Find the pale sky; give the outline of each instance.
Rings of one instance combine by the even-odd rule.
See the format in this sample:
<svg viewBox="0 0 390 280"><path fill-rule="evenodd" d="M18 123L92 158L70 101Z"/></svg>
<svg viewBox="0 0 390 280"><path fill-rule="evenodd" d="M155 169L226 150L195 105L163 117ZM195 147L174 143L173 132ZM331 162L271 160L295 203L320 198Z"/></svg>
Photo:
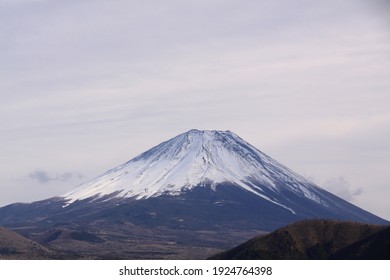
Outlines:
<svg viewBox="0 0 390 280"><path fill-rule="evenodd" d="M230 130L280 162L337 195L383 218L390 219L390 14L390 2L383 0L279 0L234 0L187 1L183 0L140 1L118 0L0 0L0 167L0 206L15 202L29 202L60 195L168 139L193 128L202 129Z"/></svg>

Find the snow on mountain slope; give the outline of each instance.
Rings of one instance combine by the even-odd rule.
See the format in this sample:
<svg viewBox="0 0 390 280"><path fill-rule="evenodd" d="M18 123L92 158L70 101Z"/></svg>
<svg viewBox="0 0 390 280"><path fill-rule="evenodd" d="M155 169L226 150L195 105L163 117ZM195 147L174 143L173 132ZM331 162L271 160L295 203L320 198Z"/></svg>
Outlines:
<svg viewBox="0 0 390 280"><path fill-rule="evenodd" d="M91 181L81 185L75 190L64 195L69 204L75 201L93 197L102 197L113 193L117 197L141 199L163 195L178 195L185 190L210 185L214 190L219 184L226 183L238 186L264 199L289 210L294 213L292 209L280 202L277 197L285 188L297 195L323 205L327 204L321 195L322 190L305 179L258 150L254 147L230 131L210 131L190 130L156 146L131 160L107 172L101 176Z"/></svg>

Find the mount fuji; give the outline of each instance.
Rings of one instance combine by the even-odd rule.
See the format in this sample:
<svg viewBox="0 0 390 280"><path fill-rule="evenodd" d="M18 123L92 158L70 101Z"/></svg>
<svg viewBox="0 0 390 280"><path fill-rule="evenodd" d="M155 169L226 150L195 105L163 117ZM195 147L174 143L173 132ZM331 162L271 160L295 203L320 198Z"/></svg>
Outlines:
<svg viewBox="0 0 390 280"><path fill-rule="evenodd" d="M112 240L118 238L118 231L122 236L144 238L148 234L152 239L159 235L168 235L181 244L192 244L198 238L197 246L206 242L197 233L218 232L218 241L221 233L232 232L269 231L299 220L320 218L353 221L375 224L387 224L388 222L328 192L276 161L230 131L216 131L190 130L156 146L125 163L115 168L61 196L28 204L16 203L0 208L0 224L30 236L47 236L47 229L67 229L67 236L72 236L68 230L81 230L94 240ZM62 235L49 238L50 242ZM92 232L100 236L91 237Z"/></svg>
<svg viewBox="0 0 390 280"><path fill-rule="evenodd" d="M92 198L97 199L106 196L122 198L144 199L166 195L171 196L178 196L195 188L209 187L217 193L217 186L228 184L255 195L259 198L285 209L294 214L293 206L289 203L285 203L286 198L282 191L289 190L291 196L303 197L319 204L328 205L328 199L321 195L321 191L304 178L293 172L258 150L230 131L207 131L191 130L159 145L149 150L126 163L109 171L96 179L81 186L64 196L68 204L78 200Z"/></svg>
<svg viewBox="0 0 390 280"><path fill-rule="evenodd" d="M187 196L204 194L203 199L210 200L218 207L241 203L243 207L253 207L257 204L262 206L256 214L261 221L266 216L274 216L278 213L286 219L296 220L306 218L329 218L367 222L381 222L382 220L358 208L320 188L301 176L269 157L235 134L229 131L202 131L194 129L179 135L143 153L131 160L82 185L63 196L66 206L78 201L106 201L115 199L144 200L154 198L180 199ZM248 205L237 199L239 197L256 201L253 205Z"/></svg>

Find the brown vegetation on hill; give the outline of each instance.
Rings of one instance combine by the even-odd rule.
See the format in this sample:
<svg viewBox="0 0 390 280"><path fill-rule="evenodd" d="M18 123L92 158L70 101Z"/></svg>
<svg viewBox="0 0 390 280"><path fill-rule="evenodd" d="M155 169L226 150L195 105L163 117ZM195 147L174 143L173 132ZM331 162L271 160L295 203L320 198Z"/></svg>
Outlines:
<svg viewBox="0 0 390 280"><path fill-rule="evenodd" d="M0 259L49 259L54 254L50 250L35 242L26 238L15 232L4 228L0 226Z"/></svg>
<svg viewBox="0 0 390 280"><path fill-rule="evenodd" d="M266 235L256 237L228 251L213 256L212 259L270 259L274 260L281 259L390 259L390 227L352 222L345 222L326 220L305 220L286 226Z"/></svg>

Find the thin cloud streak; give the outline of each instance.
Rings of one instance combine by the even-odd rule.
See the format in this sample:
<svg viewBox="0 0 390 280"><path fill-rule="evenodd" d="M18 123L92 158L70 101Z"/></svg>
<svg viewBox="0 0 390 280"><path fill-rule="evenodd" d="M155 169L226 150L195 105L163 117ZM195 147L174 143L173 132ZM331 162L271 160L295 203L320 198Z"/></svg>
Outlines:
<svg viewBox="0 0 390 280"><path fill-rule="evenodd" d="M83 175L80 173L65 172L58 174L54 176L49 174L47 171L38 169L37 171L31 172L28 176L29 179L36 180L40 183L43 184L47 184L53 181L67 182L72 180L74 178L82 179Z"/></svg>

